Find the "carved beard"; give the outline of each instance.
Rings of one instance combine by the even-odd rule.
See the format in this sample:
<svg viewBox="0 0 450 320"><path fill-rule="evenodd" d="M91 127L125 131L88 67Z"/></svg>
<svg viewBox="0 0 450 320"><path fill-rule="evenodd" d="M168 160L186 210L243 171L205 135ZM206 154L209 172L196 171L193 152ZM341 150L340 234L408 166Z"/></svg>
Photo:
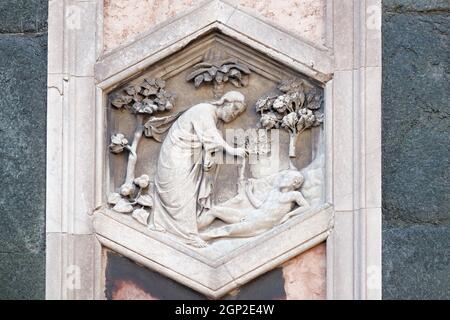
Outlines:
<svg viewBox="0 0 450 320"><path fill-rule="evenodd" d="M222 115L222 121L226 123L228 123L234 120L235 117L231 114L227 113L224 112Z"/></svg>
<svg viewBox="0 0 450 320"><path fill-rule="evenodd" d="M234 120L236 117L231 110L233 109L233 104L231 104L229 103L222 107L221 114L221 118L223 122L228 123Z"/></svg>

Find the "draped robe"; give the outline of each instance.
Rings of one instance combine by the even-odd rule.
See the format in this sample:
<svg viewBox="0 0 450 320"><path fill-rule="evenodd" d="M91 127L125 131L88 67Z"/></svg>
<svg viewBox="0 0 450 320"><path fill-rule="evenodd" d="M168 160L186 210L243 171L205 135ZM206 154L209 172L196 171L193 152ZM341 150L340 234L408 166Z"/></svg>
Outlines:
<svg viewBox="0 0 450 320"><path fill-rule="evenodd" d="M205 156L222 148L225 143L221 133L217 127L218 120L215 105L203 103L194 106L182 113L172 125L162 144L159 155L155 180L154 208L150 224L150 228L171 233L187 240L191 240L198 236L197 217L206 209L211 208L211 195L217 167L208 171L204 171Z"/></svg>

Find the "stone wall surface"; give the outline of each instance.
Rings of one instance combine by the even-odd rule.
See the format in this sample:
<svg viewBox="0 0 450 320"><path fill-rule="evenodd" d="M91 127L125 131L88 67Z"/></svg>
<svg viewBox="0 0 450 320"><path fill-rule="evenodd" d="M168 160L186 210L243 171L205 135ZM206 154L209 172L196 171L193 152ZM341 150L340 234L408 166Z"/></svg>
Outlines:
<svg viewBox="0 0 450 320"><path fill-rule="evenodd" d="M186 10L193 8L205 0L104 0L104 36L105 50L110 50L118 46L129 42L141 33L146 31L151 27L167 20ZM251 13L258 15L312 42L325 43L325 0L284 0L280 1L264 0L231 0L230 3L241 6Z"/></svg>
<svg viewBox="0 0 450 320"><path fill-rule="evenodd" d="M2 191L0 195L0 299L43 299L45 294L45 211L46 105L47 41L47 0L1 0L0 6L0 132L3 142L0 152L0 180L2 184Z"/></svg>
<svg viewBox="0 0 450 320"><path fill-rule="evenodd" d="M449 244L450 230L450 106L449 56L450 2L446 0L384 0L383 13L383 149L383 299L419 299L450 298L450 250Z"/></svg>

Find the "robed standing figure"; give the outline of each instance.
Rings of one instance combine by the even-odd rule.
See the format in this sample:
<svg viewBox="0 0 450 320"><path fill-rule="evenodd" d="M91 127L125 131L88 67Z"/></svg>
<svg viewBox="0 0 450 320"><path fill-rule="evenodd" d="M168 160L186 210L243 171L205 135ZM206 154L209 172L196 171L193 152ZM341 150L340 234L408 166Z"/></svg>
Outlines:
<svg viewBox="0 0 450 320"><path fill-rule="evenodd" d="M172 125L162 144L158 159L157 170L155 177L155 190L154 207L150 225L153 230L169 232L181 238L185 242L201 248L207 244L199 237L197 223L198 216L211 208L211 197L218 163L213 170L209 155L222 150L231 156L245 157L245 150L241 148L235 148L226 143L219 128L220 122L228 123L237 118L246 108L244 95L235 91L230 91L217 101L197 104L183 112Z"/></svg>

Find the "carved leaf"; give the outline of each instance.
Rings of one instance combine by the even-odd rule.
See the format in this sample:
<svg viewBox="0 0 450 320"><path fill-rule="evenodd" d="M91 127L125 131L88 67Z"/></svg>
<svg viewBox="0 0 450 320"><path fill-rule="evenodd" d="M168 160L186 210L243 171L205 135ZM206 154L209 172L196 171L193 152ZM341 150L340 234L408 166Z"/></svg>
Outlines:
<svg viewBox="0 0 450 320"><path fill-rule="evenodd" d="M132 96L137 94L140 93L141 90L141 86L135 85L137 86L127 86L129 87L125 88L125 92L129 95Z"/></svg>
<svg viewBox="0 0 450 320"><path fill-rule="evenodd" d="M189 81L204 73L207 73L209 70L209 68L203 68L192 71L186 78L186 80Z"/></svg>
<svg viewBox="0 0 450 320"><path fill-rule="evenodd" d="M302 117L298 120L296 128L298 132L300 132L304 130L305 128L306 130L305 118Z"/></svg>
<svg viewBox="0 0 450 320"><path fill-rule="evenodd" d="M169 101L167 101L165 107L166 110L170 110L173 109L173 104Z"/></svg>
<svg viewBox="0 0 450 320"><path fill-rule="evenodd" d="M208 82L212 81L213 78L212 77L209 73L205 73L204 76L204 81Z"/></svg>
<svg viewBox="0 0 450 320"><path fill-rule="evenodd" d="M236 79L241 79L242 77L242 75L240 71L234 68L230 70L229 75L231 77L238 78Z"/></svg>
<svg viewBox="0 0 450 320"><path fill-rule="evenodd" d="M316 114L315 112L315 121L313 125L314 127L319 126L323 123L324 119L324 114L322 113L317 112Z"/></svg>
<svg viewBox="0 0 450 320"><path fill-rule="evenodd" d="M124 151L124 146L114 144L110 144L109 147L111 152L115 154L118 154Z"/></svg>
<svg viewBox="0 0 450 320"><path fill-rule="evenodd" d="M208 69L208 73L213 77L218 73L218 68L214 66Z"/></svg>
<svg viewBox="0 0 450 320"><path fill-rule="evenodd" d="M119 133L115 134L114 133L111 137L111 142L114 144L124 145L128 144L128 141L123 134Z"/></svg>
<svg viewBox="0 0 450 320"><path fill-rule="evenodd" d="M143 109L144 105L140 102L135 102L132 107L134 108L132 109L136 112L140 113L140 110Z"/></svg>
<svg viewBox="0 0 450 320"><path fill-rule="evenodd" d="M156 95L158 93L158 89L152 86L148 86L150 87L147 89L143 90L142 95L143 95L147 97L147 96Z"/></svg>
<svg viewBox="0 0 450 320"><path fill-rule="evenodd" d="M117 154L123 152L124 148L127 146L128 142L128 141L124 136L123 134L119 133L111 136L111 143L109 146L111 152Z"/></svg>
<svg viewBox="0 0 450 320"><path fill-rule="evenodd" d="M239 79L233 78L232 77L229 81L236 87L240 88L241 86L242 88L242 85Z"/></svg>
<svg viewBox="0 0 450 320"><path fill-rule="evenodd" d="M161 89L164 89L166 84L167 83L163 80L158 78L158 79L155 80L156 84L157 87Z"/></svg>
<svg viewBox="0 0 450 320"><path fill-rule="evenodd" d="M125 95L121 97L124 103L127 104L131 103L133 99L131 96Z"/></svg>
<svg viewBox="0 0 450 320"><path fill-rule="evenodd" d="M197 89L202 83L204 79L204 76L202 75L197 75L199 76L195 77L194 84Z"/></svg>
<svg viewBox="0 0 450 320"><path fill-rule="evenodd" d="M131 213L133 210L133 208L129 201L125 199L120 199L117 203L113 208L114 211L121 213Z"/></svg>
<svg viewBox="0 0 450 320"><path fill-rule="evenodd" d="M293 112L283 117L282 121L282 125L284 128L288 128L292 130L296 129L296 127L298 119L297 114L294 112Z"/></svg>
<svg viewBox="0 0 450 320"><path fill-rule="evenodd" d="M224 74L222 72L218 71L215 77L216 82L220 84L221 83L223 82L223 78Z"/></svg>
<svg viewBox="0 0 450 320"><path fill-rule="evenodd" d="M117 108L121 108L126 104L123 100L123 99L119 97L114 99L111 102L112 105Z"/></svg>
<svg viewBox="0 0 450 320"><path fill-rule="evenodd" d="M233 66L233 67L248 75L251 73L250 69L245 65L237 63Z"/></svg>
<svg viewBox="0 0 450 320"><path fill-rule="evenodd" d="M108 202L109 204L116 205L121 199L121 195L118 193L110 193L108 197L107 203Z"/></svg>
<svg viewBox="0 0 450 320"><path fill-rule="evenodd" d="M149 176L145 174L144 174L139 177L134 179L134 184L135 184L141 188L145 188L148 187L149 183Z"/></svg>
<svg viewBox="0 0 450 320"><path fill-rule="evenodd" d="M124 184L120 187L120 194L125 197L129 196L135 191L135 187L132 183L128 183L128 182Z"/></svg>
<svg viewBox="0 0 450 320"><path fill-rule="evenodd" d="M146 78L143 80L151 86L156 86L156 79L152 78Z"/></svg>
<svg viewBox="0 0 450 320"><path fill-rule="evenodd" d="M147 225L148 223L148 219L150 214L147 210L140 208L142 209L135 209L132 214L132 217L142 224Z"/></svg>
<svg viewBox="0 0 450 320"><path fill-rule="evenodd" d="M153 207L153 200L151 196L147 194L143 195L142 195L136 200L138 204L139 204L146 207Z"/></svg>
<svg viewBox="0 0 450 320"><path fill-rule="evenodd" d="M228 73L229 71L233 66L232 64L230 65L223 65L220 69L220 71L224 73Z"/></svg>
<svg viewBox="0 0 450 320"><path fill-rule="evenodd" d="M207 62L202 62L197 64L192 68L196 69L203 68L209 68L213 66L211 63Z"/></svg>
<svg viewBox="0 0 450 320"><path fill-rule="evenodd" d="M275 128L278 123L278 120L275 114L271 112L261 116L260 123L264 129L270 129Z"/></svg>
<svg viewBox="0 0 450 320"><path fill-rule="evenodd" d="M313 102L308 104L308 109L315 110L320 109L322 104L322 101L313 101Z"/></svg>

